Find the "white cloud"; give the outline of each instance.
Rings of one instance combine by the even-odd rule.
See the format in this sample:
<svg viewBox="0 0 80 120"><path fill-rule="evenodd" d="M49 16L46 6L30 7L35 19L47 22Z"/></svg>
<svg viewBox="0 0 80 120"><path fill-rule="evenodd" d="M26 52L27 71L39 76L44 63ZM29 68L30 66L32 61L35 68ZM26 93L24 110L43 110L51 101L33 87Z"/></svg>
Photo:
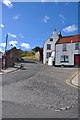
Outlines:
<svg viewBox="0 0 80 120"><path fill-rule="evenodd" d="M4 3L7 7L11 8L13 5L12 6L11 0L3 0L3 5Z"/></svg>
<svg viewBox="0 0 80 120"><path fill-rule="evenodd" d="M49 16L45 16L44 19L43 19L46 24L50 18Z"/></svg>
<svg viewBox="0 0 80 120"><path fill-rule="evenodd" d="M47 2L47 0L42 0L42 3Z"/></svg>
<svg viewBox="0 0 80 120"><path fill-rule="evenodd" d="M23 43L19 46L26 48L28 48L29 50L30 46L28 43Z"/></svg>
<svg viewBox="0 0 80 120"><path fill-rule="evenodd" d="M4 25L2 23L0 26L2 28L4 28Z"/></svg>
<svg viewBox="0 0 80 120"><path fill-rule="evenodd" d="M69 32L73 32L79 29L78 28L76 25L71 25L73 26L68 26L63 29L63 31L68 33Z"/></svg>
<svg viewBox="0 0 80 120"><path fill-rule="evenodd" d="M59 16L61 18L62 22L63 23L64 23L66 19L65 18L61 13Z"/></svg>
<svg viewBox="0 0 80 120"><path fill-rule="evenodd" d="M0 48L0 52L4 53L5 51Z"/></svg>
<svg viewBox="0 0 80 120"><path fill-rule="evenodd" d="M58 2L58 0L54 0L53 4L54 3L56 4L54 5L58 5L59 0Z"/></svg>
<svg viewBox="0 0 80 120"><path fill-rule="evenodd" d="M8 33L9 36L15 38L16 38L18 37L14 34Z"/></svg>
<svg viewBox="0 0 80 120"><path fill-rule="evenodd" d="M18 42L16 41L11 41L10 40L9 45L11 45L15 47L17 43L18 45Z"/></svg>
<svg viewBox="0 0 80 120"><path fill-rule="evenodd" d="M20 38L24 38L25 37L21 34L23 33L19 33L18 35Z"/></svg>
<svg viewBox="0 0 80 120"><path fill-rule="evenodd" d="M2 47L5 47L6 45L6 43L0 43L1 48Z"/></svg>
<svg viewBox="0 0 80 120"><path fill-rule="evenodd" d="M20 17L20 14L16 14L18 15L11 17L16 20Z"/></svg>

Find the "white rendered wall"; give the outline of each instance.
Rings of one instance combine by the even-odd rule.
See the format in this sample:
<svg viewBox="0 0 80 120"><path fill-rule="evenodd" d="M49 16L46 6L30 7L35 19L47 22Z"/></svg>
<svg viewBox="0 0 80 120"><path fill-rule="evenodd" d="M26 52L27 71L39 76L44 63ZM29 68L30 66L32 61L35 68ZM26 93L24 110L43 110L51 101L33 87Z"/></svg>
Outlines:
<svg viewBox="0 0 80 120"><path fill-rule="evenodd" d="M48 59L46 57L47 52L52 52L54 47L53 45L53 41L50 41L50 37L46 42L45 40L43 51L43 63L45 64ZM51 50L47 50L47 44L51 44Z"/></svg>
<svg viewBox="0 0 80 120"><path fill-rule="evenodd" d="M75 50L75 43L69 43L67 44L67 51L63 51L63 44L56 44L56 55L55 56L56 56L56 59L55 59L55 65L63 65L64 64L64 65L74 65L74 54L80 54L80 50ZM63 62L61 63L60 61L61 61L61 57L62 55L68 55L69 56L69 62ZM80 43L79 43L80 44ZM80 46L80 45L79 45Z"/></svg>

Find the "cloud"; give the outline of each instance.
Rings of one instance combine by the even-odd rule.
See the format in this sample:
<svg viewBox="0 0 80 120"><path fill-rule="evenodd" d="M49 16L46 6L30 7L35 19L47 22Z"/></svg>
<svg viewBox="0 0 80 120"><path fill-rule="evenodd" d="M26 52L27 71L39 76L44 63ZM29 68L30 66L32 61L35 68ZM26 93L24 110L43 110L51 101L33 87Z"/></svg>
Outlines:
<svg viewBox="0 0 80 120"><path fill-rule="evenodd" d="M18 15L12 17L12 19L13 19L17 20L20 16L20 14L16 14Z"/></svg>
<svg viewBox="0 0 80 120"><path fill-rule="evenodd" d="M58 0L54 0L53 4L54 3L56 4L54 5L58 5L59 0L58 2Z"/></svg>
<svg viewBox="0 0 80 120"><path fill-rule="evenodd" d="M79 29L78 28L76 25L71 25L73 26L68 26L63 29L63 31L69 33L69 32L73 32Z"/></svg>
<svg viewBox="0 0 80 120"><path fill-rule="evenodd" d="M2 23L0 26L2 28L4 28L4 25Z"/></svg>
<svg viewBox="0 0 80 120"><path fill-rule="evenodd" d="M3 48L0 48L0 52L4 53L6 51L2 50L2 49Z"/></svg>
<svg viewBox="0 0 80 120"><path fill-rule="evenodd" d="M6 43L0 43L0 47L5 47L6 45Z"/></svg>
<svg viewBox="0 0 80 120"><path fill-rule="evenodd" d="M40 0L43 2L41 3L47 2L47 0Z"/></svg>
<svg viewBox="0 0 80 120"><path fill-rule="evenodd" d="M45 16L44 19L43 19L46 24L50 18L49 16Z"/></svg>
<svg viewBox="0 0 80 120"><path fill-rule="evenodd" d="M11 45L15 47L17 43L18 45L18 42L16 41L11 41L10 40L9 45Z"/></svg>
<svg viewBox="0 0 80 120"><path fill-rule="evenodd" d="M65 18L61 13L59 16L61 18L62 22L63 23L64 23L66 19Z"/></svg>
<svg viewBox="0 0 80 120"><path fill-rule="evenodd" d="M16 38L18 37L14 34L8 33L9 36L15 38Z"/></svg>
<svg viewBox="0 0 80 120"><path fill-rule="evenodd" d="M24 38L25 37L21 34L23 33L19 33L18 35L20 38Z"/></svg>
<svg viewBox="0 0 80 120"><path fill-rule="evenodd" d="M10 8L13 6L11 2L11 0L3 0L3 4Z"/></svg>
<svg viewBox="0 0 80 120"><path fill-rule="evenodd" d="M19 46L29 49L30 47L31 46L27 43L23 43Z"/></svg>

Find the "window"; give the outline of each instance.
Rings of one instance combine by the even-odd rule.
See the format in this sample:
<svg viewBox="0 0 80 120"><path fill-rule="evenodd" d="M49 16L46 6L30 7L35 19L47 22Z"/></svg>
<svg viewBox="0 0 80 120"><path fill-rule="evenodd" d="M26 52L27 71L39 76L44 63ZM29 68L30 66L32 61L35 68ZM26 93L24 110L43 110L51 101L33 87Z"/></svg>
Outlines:
<svg viewBox="0 0 80 120"><path fill-rule="evenodd" d="M49 52L47 52L46 56L47 60L51 55L51 53Z"/></svg>
<svg viewBox="0 0 80 120"><path fill-rule="evenodd" d="M53 38L50 38L50 41L53 41Z"/></svg>
<svg viewBox="0 0 80 120"><path fill-rule="evenodd" d="M63 44L63 51L66 51L67 49L67 48L66 44Z"/></svg>
<svg viewBox="0 0 80 120"><path fill-rule="evenodd" d="M69 62L69 56L65 55L61 56L61 62Z"/></svg>
<svg viewBox="0 0 80 120"><path fill-rule="evenodd" d="M75 50L79 50L79 43L75 43Z"/></svg>
<svg viewBox="0 0 80 120"><path fill-rule="evenodd" d="M51 44L47 44L47 50L51 50Z"/></svg>

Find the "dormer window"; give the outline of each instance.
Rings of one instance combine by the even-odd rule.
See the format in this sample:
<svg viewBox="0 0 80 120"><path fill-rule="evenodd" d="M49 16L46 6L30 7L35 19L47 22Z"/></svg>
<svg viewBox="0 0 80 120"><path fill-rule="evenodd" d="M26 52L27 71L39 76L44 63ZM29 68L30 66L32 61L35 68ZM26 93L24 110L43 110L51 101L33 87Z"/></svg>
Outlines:
<svg viewBox="0 0 80 120"><path fill-rule="evenodd" d="M79 50L79 43L75 43L75 50Z"/></svg>
<svg viewBox="0 0 80 120"><path fill-rule="evenodd" d="M63 44L63 51L66 51L67 49L67 45L65 44Z"/></svg>

